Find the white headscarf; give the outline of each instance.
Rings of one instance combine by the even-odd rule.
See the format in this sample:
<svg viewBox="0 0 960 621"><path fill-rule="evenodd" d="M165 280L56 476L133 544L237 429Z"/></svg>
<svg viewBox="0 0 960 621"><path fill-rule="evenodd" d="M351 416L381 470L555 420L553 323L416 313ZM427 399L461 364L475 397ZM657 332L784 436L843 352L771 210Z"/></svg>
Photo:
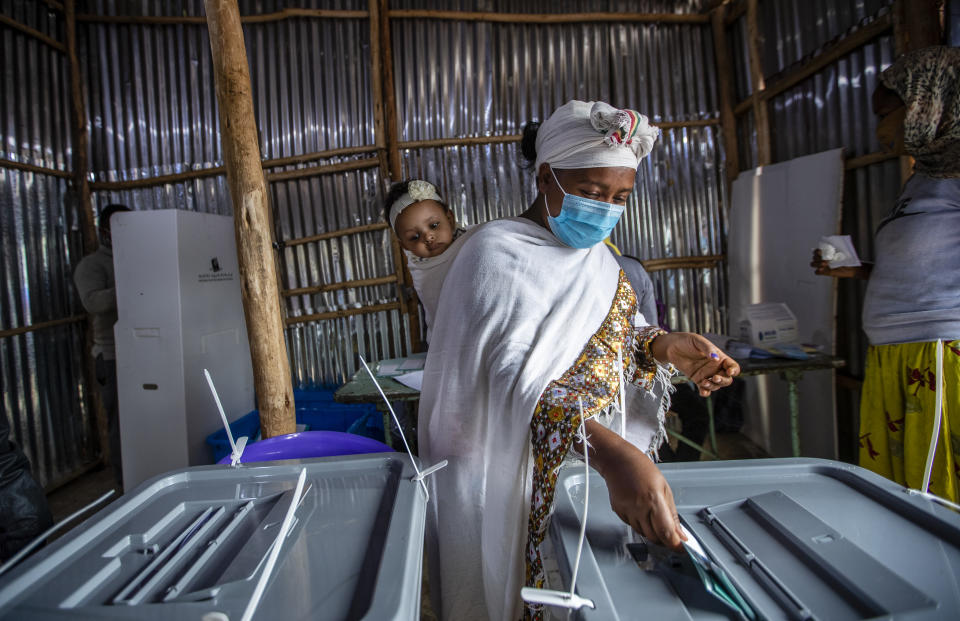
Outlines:
<svg viewBox="0 0 960 621"><path fill-rule="evenodd" d="M400 196L391 206L389 216L390 226L395 229L395 223L397 218L404 209L410 205L423 200L432 200L443 203L434 185L424 180L412 180L409 183L407 192Z"/></svg>
<svg viewBox="0 0 960 621"><path fill-rule="evenodd" d="M585 102L572 100L557 109L539 128L536 141L537 158L535 169L545 162L557 169L572 169L621 166L637 169L640 159L649 154L660 131L657 127L650 125L647 117L631 109L617 109L604 102Z"/></svg>

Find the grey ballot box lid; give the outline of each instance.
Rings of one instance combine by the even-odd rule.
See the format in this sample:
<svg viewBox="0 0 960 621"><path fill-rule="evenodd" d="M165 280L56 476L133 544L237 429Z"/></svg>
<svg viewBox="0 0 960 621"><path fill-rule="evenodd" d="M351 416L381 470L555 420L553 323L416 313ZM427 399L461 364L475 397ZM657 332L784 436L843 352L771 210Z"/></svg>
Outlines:
<svg viewBox="0 0 960 621"><path fill-rule="evenodd" d="M682 522L698 537L711 561L723 569L760 619L822 619L832 621L872 618L924 620L931 619L960 619L960 515L868 471L843 463L812 459L774 459L662 465L662 471L671 487ZM660 621L740 618L707 594L687 557L645 542L613 514L603 478L592 472L586 536L576 593L594 601L596 609L581 608L570 619L597 620L656 619ZM582 511L585 474L581 465L564 467L559 480L550 537L564 587L569 589L570 567L575 559Z"/></svg>
<svg viewBox="0 0 960 621"><path fill-rule="evenodd" d="M93 618L116 619L201 619L208 613L219 612L234 620L240 620L292 499L301 468L307 468L305 490L254 619L329 620L357 619L410 620L419 618L422 554L426 499L406 454L382 454L225 466L195 467L162 475L142 484L0 579L0 618L24 621Z"/></svg>

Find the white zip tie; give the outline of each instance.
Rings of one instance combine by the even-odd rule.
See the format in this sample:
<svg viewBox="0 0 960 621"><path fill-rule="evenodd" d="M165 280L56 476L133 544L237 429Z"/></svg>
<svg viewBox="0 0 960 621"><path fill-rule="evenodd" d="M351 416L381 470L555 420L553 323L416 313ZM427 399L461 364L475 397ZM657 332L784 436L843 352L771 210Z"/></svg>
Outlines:
<svg viewBox="0 0 960 621"><path fill-rule="evenodd" d="M236 443L233 437L231 428L209 371L205 368L203 371L217 407L231 447L231 466L236 466L240 464L240 461L247 442L247 437L243 436Z"/></svg>
<svg viewBox="0 0 960 621"><path fill-rule="evenodd" d="M621 418L620 423L620 436L626 440L626 419L625 396L625 379L622 356L622 348L617 348L617 360L619 379L619 402Z"/></svg>
<svg viewBox="0 0 960 621"><path fill-rule="evenodd" d="M18 563L23 558L55 532L78 517L104 501L115 494L115 490L111 490L95 500L52 526L35 538L27 545L0 566L0 576Z"/></svg>
<svg viewBox="0 0 960 621"><path fill-rule="evenodd" d="M387 407L397 427L399 433L409 457L412 466L416 473L412 480L420 483L426 497L426 501L429 502L429 492L424 478L433 473L448 465L447 460L443 460L427 468L421 472L417 465L404 433L402 426L389 400L386 396L381 386L362 355L357 354L364 368L377 388ZM384 433L390 433L390 430L385 428Z"/></svg>
<svg viewBox="0 0 960 621"><path fill-rule="evenodd" d="M935 452L939 437L941 427L942 409L942 387L944 382L943 374L943 353L942 340L938 339L936 347L936 371L935 380L937 383L935 393L935 408L932 435L930 441L924 473L923 482L920 491L924 493L929 493L929 487L935 456Z"/></svg>
<svg viewBox="0 0 960 621"><path fill-rule="evenodd" d="M582 403L582 397L578 396L578 400L581 417L580 432L583 444L585 473L584 486L584 503L577 548L577 552L571 577L570 591L560 591L549 589L541 589L530 587L522 587L521 596L526 603L547 605L570 609L579 609L586 606L592 609L596 607L593 601L576 594L576 584L585 538L589 501L589 464L587 435L585 425L586 420Z"/></svg>
<svg viewBox="0 0 960 621"><path fill-rule="evenodd" d="M914 489L907 489L907 492L912 495L917 495L952 509L960 513L960 505L929 492L924 492Z"/></svg>
<svg viewBox="0 0 960 621"><path fill-rule="evenodd" d="M298 507L306 479L306 468L302 468L290 503L261 575L240 621L250 621L254 614L266 587L267 583L275 565L282 545L293 522L293 518Z"/></svg>

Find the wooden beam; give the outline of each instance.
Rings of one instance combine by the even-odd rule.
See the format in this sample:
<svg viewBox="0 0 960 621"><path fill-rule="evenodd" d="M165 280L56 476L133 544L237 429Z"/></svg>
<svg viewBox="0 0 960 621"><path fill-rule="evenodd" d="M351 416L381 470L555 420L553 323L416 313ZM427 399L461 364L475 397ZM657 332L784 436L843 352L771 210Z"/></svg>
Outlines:
<svg viewBox="0 0 960 621"><path fill-rule="evenodd" d="M695 13L686 14L672 13L625 13L605 12L532 14L499 12L482 12L396 9L389 11L389 17L396 19L427 19L472 22L553 24L564 23L605 22L619 22L673 24L704 24L709 22L709 16Z"/></svg>
<svg viewBox="0 0 960 621"><path fill-rule="evenodd" d="M55 0L42 0L46 5L52 9L57 10L63 12L65 11L64 5L62 3Z"/></svg>
<svg viewBox="0 0 960 621"><path fill-rule="evenodd" d="M376 157L369 157L356 160L352 160L341 162L334 164L322 165L285 171L268 173L266 176L266 180L272 183L282 181L314 176L330 174L341 172L378 167L380 160Z"/></svg>
<svg viewBox="0 0 960 621"><path fill-rule="evenodd" d="M766 88L763 95L766 100L776 96L812 76L839 59L862 47L874 39L887 32L892 26L892 18L888 15L882 15L872 22L840 40L799 67L791 71Z"/></svg>
<svg viewBox="0 0 960 621"><path fill-rule="evenodd" d="M6 25L39 41L60 52L66 53L66 46L62 43L46 35L35 29L20 23L0 13L0 24Z"/></svg>
<svg viewBox="0 0 960 621"><path fill-rule="evenodd" d="M372 103L373 107L375 144L380 165L380 175L382 180L388 180L390 176L389 165L386 146L386 128L383 105L383 61L381 45L381 33L380 0L368 0L370 44L371 81Z"/></svg>
<svg viewBox="0 0 960 621"><path fill-rule="evenodd" d="M906 0L896 0L893 9L893 16L895 51L897 56L910 51L938 44L942 41L943 35L940 22L940 16L937 0L911 0L908 7ZM915 163L914 158L907 154L900 156L900 170L901 184L905 184L909 178L913 175Z"/></svg>
<svg viewBox="0 0 960 621"><path fill-rule="evenodd" d="M91 191L114 191L147 188L159 185L175 184L193 180L224 175L226 171L223 165L207 168L166 175L162 175L137 179L118 181L95 181L90 183Z"/></svg>
<svg viewBox="0 0 960 621"><path fill-rule="evenodd" d="M903 3L903 24L905 32L904 51L909 51L942 44L943 40L943 30L941 21L940 2L936 0L910 0L908 11L905 3Z"/></svg>
<svg viewBox="0 0 960 621"><path fill-rule="evenodd" d="M335 10L288 8L277 12L255 15L240 16L241 23L257 23L274 22L298 18L321 19L365 19L369 16L367 11L357 10ZM183 24L204 25L208 20L202 16L139 16L84 14L77 15L78 21L92 23L158 25L179 25Z"/></svg>
<svg viewBox="0 0 960 621"><path fill-rule="evenodd" d="M726 167L726 175L728 186L740 172L736 120L732 107L733 97L732 87L733 83L733 76L732 65L730 61L724 21L727 6L721 5L713 11L711 17L712 31L713 35L721 117L720 118L724 144Z"/></svg>
<svg viewBox="0 0 960 621"><path fill-rule="evenodd" d="M520 134L510 134L508 135L484 136L473 136L450 138L428 139L424 140L404 141L398 143L398 148L402 150L464 146L508 143L519 142L522 137Z"/></svg>
<svg viewBox="0 0 960 621"><path fill-rule="evenodd" d="M505 135L472 136L405 141L398 142L399 150L469 146L521 142L522 134L503 134ZM651 121L651 124L663 130L712 126L720 124L720 119L715 118L681 121Z"/></svg>
<svg viewBox="0 0 960 621"><path fill-rule="evenodd" d="M264 438L295 432L296 426L291 374L286 348L276 265L272 247L271 224L267 187L262 168L247 59L237 0L204 0L207 18L220 120L222 149L233 206L242 296L251 354L255 388Z"/></svg>
<svg viewBox="0 0 960 621"><path fill-rule="evenodd" d="M894 24L894 19L889 15L883 15L864 27L841 39L828 47L821 53L798 65L766 88L761 95L764 100L769 100L812 76L839 59L855 51L889 30ZM748 98L736 104L735 114L739 115L744 113L752 107L753 103L752 98Z"/></svg>
<svg viewBox="0 0 960 621"><path fill-rule="evenodd" d="M378 0L380 22L382 86L385 129L385 138L390 176L385 180L387 185L393 182L400 181L404 178L399 131L399 118L396 100L392 38L391 13L388 0ZM396 235L391 235L392 253L398 276L397 293L401 306L401 310L408 318L410 344L414 352L419 352L421 340L420 330L419 305L416 292L412 282L412 277L407 267L406 259ZM406 292L410 292L409 299Z"/></svg>
<svg viewBox="0 0 960 621"><path fill-rule="evenodd" d="M223 165L202 169L132 180L105 182L91 182L91 188L95 191L104 191L145 188L159 185L174 184L197 179L223 175L225 171ZM346 147L311 153L280 158L262 160L262 168L274 168L300 164L321 159L375 152L377 148L370 146L361 146L357 147ZM306 176L329 174L346 170L369 168L368 160L362 159L334 164L272 174L268 180L278 180Z"/></svg>
<svg viewBox="0 0 960 621"><path fill-rule="evenodd" d="M292 289L282 291L283 297L292 297L302 295L310 295L320 293L325 293L347 289L392 284L399 282L402 276L394 275L376 278L360 279Z"/></svg>
<svg viewBox="0 0 960 621"><path fill-rule="evenodd" d="M855 157L847 158L844 163L845 170L850 170L868 166L890 160L894 159L898 159L898 155L893 153L883 152L875 152L864 155Z"/></svg>
<svg viewBox="0 0 960 621"><path fill-rule="evenodd" d="M70 171L58 170L0 158L0 167L56 177L69 179L75 175Z"/></svg>
<svg viewBox="0 0 960 621"><path fill-rule="evenodd" d="M388 0L380 0L380 29L382 62L381 62L383 86L382 91L384 98L383 109L386 133L385 138L388 151L390 177L385 181L389 183L403 180L403 174L399 148L399 125L393 66L392 39L392 34L390 21L391 13L388 9Z"/></svg>
<svg viewBox="0 0 960 621"><path fill-rule="evenodd" d="M386 0L368 0L370 16L371 68L376 142L380 164L381 187L385 189L391 180L391 156L396 153L393 163L394 170L399 171L400 162L394 133L392 142L388 133L387 111L385 111L384 92L388 91L391 95L388 107L391 116L390 127L395 133L397 125L392 66L392 52L389 34L390 23L387 16L388 4ZM397 236L390 235L391 249L395 266L395 294L400 304L401 313L406 316L411 314L404 290L406 275L406 267ZM394 148L388 150L388 143L394 144ZM385 70L386 63L390 64L389 71ZM411 336L411 343L415 341ZM417 342L419 337L417 329Z"/></svg>
<svg viewBox="0 0 960 621"><path fill-rule="evenodd" d="M82 230L82 243L84 254L91 254L97 249L99 241L93 209L89 179L88 140L87 119L77 44L75 0L66 0L64 7L65 38L70 79L72 149L73 189L76 194L76 207ZM104 407L101 392L97 390L89 390L88 402L93 412L100 448L100 457L103 464L109 467L111 460L108 413ZM86 385L91 388L97 384L97 372L95 358L86 354L83 374ZM87 318L86 329L84 334L85 352L93 351L94 319L92 315Z"/></svg>
<svg viewBox="0 0 960 621"><path fill-rule="evenodd" d="M759 26L758 0L747 0L747 31L749 64L753 89L751 97L757 148L757 166L769 165L772 160L770 131L767 102L762 96L765 89L765 83L762 65L762 48L763 44Z"/></svg>
<svg viewBox="0 0 960 621"><path fill-rule="evenodd" d="M350 235L381 230L389 228L386 223L378 222L324 233L283 241L282 246L287 247L309 243L342 237Z"/></svg>
<svg viewBox="0 0 960 621"><path fill-rule="evenodd" d="M721 123L721 119L717 118L709 118L707 119L698 119L682 121L664 121L660 122L654 121L651 124L656 126L663 130L689 128L704 127L718 125Z"/></svg>
<svg viewBox="0 0 960 621"><path fill-rule="evenodd" d="M647 272L655 272L670 269L693 268L707 268L714 267L725 258L725 255L720 254L716 255L707 255L676 257L652 259L641 261L641 263Z"/></svg>
<svg viewBox="0 0 960 621"><path fill-rule="evenodd" d="M272 168L300 164L329 158L358 155L377 152L377 146L355 146L353 147L343 147L298 155L262 160L262 164L263 168Z"/></svg>
<svg viewBox="0 0 960 621"><path fill-rule="evenodd" d="M59 326L86 321L89 315L84 314L60 319L36 323L26 326L15 328L0 330L0 338L5 338L33 332L47 329Z"/></svg>
<svg viewBox="0 0 960 621"><path fill-rule="evenodd" d="M735 0L730 6L725 17L725 26L728 27L745 15L747 11L747 5L746 0Z"/></svg>
<svg viewBox="0 0 960 621"><path fill-rule="evenodd" d="M285 321L288 326L302 323L341 318L357 315L374 313L392 310L399 310L400 306L399 302L392 302L356 308L339 310L294 317L288 317Z"/></svg>

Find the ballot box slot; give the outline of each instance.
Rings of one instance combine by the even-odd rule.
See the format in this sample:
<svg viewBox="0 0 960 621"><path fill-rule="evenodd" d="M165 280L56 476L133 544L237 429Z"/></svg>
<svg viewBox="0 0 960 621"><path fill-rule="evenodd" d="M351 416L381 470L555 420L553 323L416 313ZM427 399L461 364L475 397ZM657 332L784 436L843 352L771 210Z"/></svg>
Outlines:
<svg viewBox="0 0 960 621"><path fill-rule="evenodd" d="M705 508L700 513L710 528L763 589L777 601L791 619L854 619L898 614L934 607L935 602L781 491L773 491L741 500Z"/></svg>

